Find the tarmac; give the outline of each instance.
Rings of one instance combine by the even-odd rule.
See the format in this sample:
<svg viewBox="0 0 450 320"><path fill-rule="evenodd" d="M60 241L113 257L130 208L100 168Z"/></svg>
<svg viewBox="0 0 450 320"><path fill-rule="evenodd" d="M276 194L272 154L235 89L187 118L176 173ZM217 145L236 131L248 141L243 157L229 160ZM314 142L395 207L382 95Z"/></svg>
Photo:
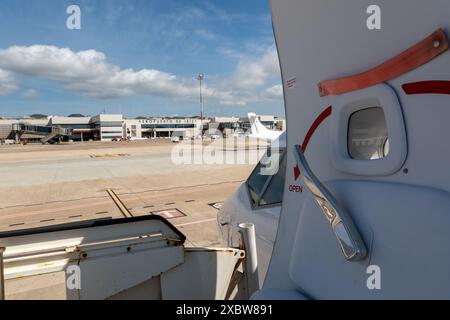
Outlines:
<svg viewBox="0 0 450 320"><path fill-rule="evenodd" d="M174 148L181 146L168 140L146 140L127 142L93 142L53 145L0 146L0 232L32 228L85 220L123 218L124 216L107 192L109 189L114 191L133 216L156 214L166 218L187 236L189 246L215 246L219 245L216 217L221 204L245 181L255 166L254 161L258 159L264 151L256 145L242 149L238 148L222 148L223 155L229 159L236 158L240 152L244 152L253 162L222 164L188 163L178 164L173 160ZM192 147L195 151L202 147L197 144Z"/></svg>

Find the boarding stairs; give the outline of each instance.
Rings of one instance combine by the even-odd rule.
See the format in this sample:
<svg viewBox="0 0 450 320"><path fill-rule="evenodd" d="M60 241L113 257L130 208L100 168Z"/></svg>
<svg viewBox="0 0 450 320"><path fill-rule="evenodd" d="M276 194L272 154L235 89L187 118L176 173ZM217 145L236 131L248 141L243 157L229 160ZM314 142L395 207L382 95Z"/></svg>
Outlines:
<svg viewBox="0 0 450 320"><path fill-rule="evenodd" d="M147 300L237 300L249 298L258 288L258 275L254 225L243 225L239 231L242 235L242 248L195 248L183 246L186 238L179 230L162 217L151 215L119 219L103 219L0 233L0 299L15 300L100 300L104 299L117 300L141 299Z"/></svg>
<svg viewBox="0 0 450 320"><path fill-rule="evenodd" d="M51 141L55 138L66 136L71 136L73 133L73 129L65 128L54 126L44 126L34 125L23 123L13 124L13 130L19 137L23 134L30 134L35 135L42 136L41 141L43 144L52 142Z"/></svg>

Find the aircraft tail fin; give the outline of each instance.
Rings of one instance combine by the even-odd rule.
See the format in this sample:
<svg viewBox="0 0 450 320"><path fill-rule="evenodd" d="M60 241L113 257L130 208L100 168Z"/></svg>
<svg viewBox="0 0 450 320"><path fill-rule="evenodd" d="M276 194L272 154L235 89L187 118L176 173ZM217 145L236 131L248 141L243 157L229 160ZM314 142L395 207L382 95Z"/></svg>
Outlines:
<svg viewBox="0 0 450 320"><path fill-rule="evenodd" d="M248 117L250 122L250 125L249 136L255 137L263 139L267 139L274 140L279 137L279 135L282 133L270 130L263 125L260 121L258 117L255 113L248 113Z"/></svg>

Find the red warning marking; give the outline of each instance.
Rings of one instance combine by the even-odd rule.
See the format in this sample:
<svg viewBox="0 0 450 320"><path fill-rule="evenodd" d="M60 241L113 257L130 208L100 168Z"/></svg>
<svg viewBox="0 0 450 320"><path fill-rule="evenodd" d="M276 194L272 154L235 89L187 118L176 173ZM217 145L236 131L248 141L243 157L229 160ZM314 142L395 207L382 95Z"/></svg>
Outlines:
<svg viewBox="0 0 450 320"><path fill-rule="evenodd" d="M302 146L302 151L305 152L307 148L312 137L318 128L324 121L326 119L332 114L332 106L330 106L322 112L316 119L311 126L309 130L304 139ZM296 179L297 181L301 174L300 169L297 164L294 168L294 173L295 181Z"/></svg>
<svg viewBox="0 0 450 320"><path fill-rule="evenodd" d="M402 87L406 94L410 95L419 94L445 94L450 95L450 81L441 80L437 81L424 81L404 84Z"/></svg>
<svg viewBox="0 0 450 320"><path fill-rule="evenodd" d="M298 185L290 185L289 187L289 191L292 193L302 193L303 191L303 187Z"/></svg>
<svg viewBox="0 0 450 320"><path fill-rule="evenodd" d="M302 151L305 152L310 141L315 132L322 122L332 114L332 106L330 106L322 112L317 118L314 122L306 135L302 145Z"/></svg>
<svg viewBox="0 0 450 320"><path fill-rule="evenodd" d="M151 212L152 215L155 215L160 216L168 220L171 219L182 217L184 217L187 215L177 209L170 209L168 210L163 210L159 211Z"/></svg>
<svg viewBox="0 0 450 320"><path fill-rule="evenodd" d="M299 168L297 164L294 168L294 172L295 180L298 180L299 176L300 178L301 173Z"/></svg>

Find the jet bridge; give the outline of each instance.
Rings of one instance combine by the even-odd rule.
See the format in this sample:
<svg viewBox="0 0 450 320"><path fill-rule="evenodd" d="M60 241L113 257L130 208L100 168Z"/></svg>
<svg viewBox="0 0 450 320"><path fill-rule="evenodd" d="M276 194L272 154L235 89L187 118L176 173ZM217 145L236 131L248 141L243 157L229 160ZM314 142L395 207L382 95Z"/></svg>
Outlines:
<svg viewBox="0 0 450 320"><path fill-rule="evenodd" d="M40 136L42 136L41 141L44 144L48 142L49 144L53 139L65 136L69 136L73 135L73 129L59 127L57 126L42 126L34 125L23 123L13 124L13 131L15 132L15 136L16 142L19 142L22 135L25 134L30 134Z"/></svg>

